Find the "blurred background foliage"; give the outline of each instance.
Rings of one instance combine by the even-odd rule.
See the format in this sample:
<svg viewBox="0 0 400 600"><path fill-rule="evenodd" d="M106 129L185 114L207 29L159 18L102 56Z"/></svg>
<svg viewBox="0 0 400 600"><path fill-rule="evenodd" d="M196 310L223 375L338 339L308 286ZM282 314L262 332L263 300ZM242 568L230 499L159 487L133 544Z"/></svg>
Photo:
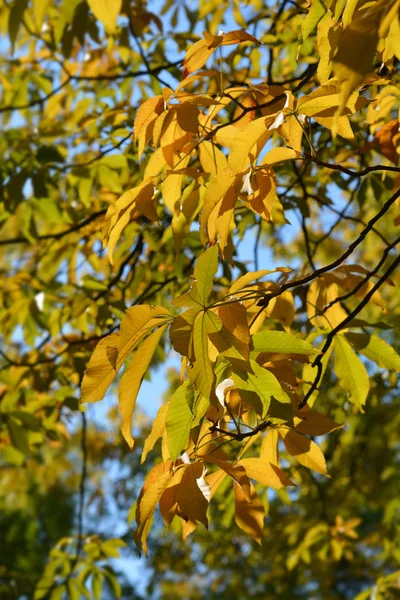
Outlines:
<svg viewBox="0 0 400 600"><path fill-rule="evenodd" d="M144 302L162 304L186 290L193 263L202 248L195 228L187 234L184 251L175 256L170 216L165 212L160 223L150 223L138 216L130 223L116 251L114 270L101 248L101 223L108 206L125 190L141 181L144 166L131 139L135 112L140 103L167 86L176 87L182 76L181 63L188 45L199 38L202 32L245 28L268 47L229 48L223 52L224 78L233 82L259 79L279 83L294 80L318 58L316 30L299 48L299 32L310 7L308 1L206 0L191 3L174 0L117 2L118 26L97 16L96 0L0 0L1 63L0 260L0 597L5 599L150 598L255 598L329 600L393 600L400 597L399 397L395 374L377 370L367 361L372 387L364 415L352 410L332 371L326 371L317 408L346 426L320 441L327 461L330 480L301 468L292 472L298 488L263 494L268 514L261 548L235 526L230 495L222 486L211 509L210 532L199 529L184 542L175 526L166 534L159 516L150 537L150 558L137 560L132 539L132 506L148 469L140 465L141 445L152 423L145 411L135 418L136 447L129 453L118 432L119 420L114 407L100 414L79 407L79 384L93 348L104 334L115 331L126 307ZM244 212L238 222L234 273L244 272L251 260L254 268L286 263L307 272L307 252L302 227L306 221L313 241L313 259L321 265L342 252L398 182L398 176L371 174L351 188L343 173L310 168L301 181L290 163L278 166L279 196L288 219L262 225L254 213ZM351 119L356 141L332 140L330 132L314 123L309 128L321 161L334 154L338 163L354 158L359 168L388 158L373 134L397 113L399 102L398 60L383 68L392 83L381 96L375 85L376 105ZM397 335L400 319L399 288L384 292L385 314L377 305L366 308L364 319L400 351ZM383 238L393 239L399 226L389 217L379 224L380 235L369 236L354 261L373 268ZM305 313L305 290L297 289L295 303L299 328ZM164 382L168 394L175 388L180 375L173 368ZM169 349L159 350L152 367L158 368ZM226 266L219 284L231 281L233 270Z"/></svg>

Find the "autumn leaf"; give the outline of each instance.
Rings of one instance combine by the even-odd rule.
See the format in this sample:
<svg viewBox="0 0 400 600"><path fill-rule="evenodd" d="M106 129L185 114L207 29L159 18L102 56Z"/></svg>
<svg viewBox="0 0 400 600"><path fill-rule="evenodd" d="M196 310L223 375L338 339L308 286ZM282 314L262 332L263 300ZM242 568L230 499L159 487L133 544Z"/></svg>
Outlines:
<svg viewBox="0 0 400 600"><path fill-rule="evenodd" d="M239 461L238 464L245 468L247 476L265 486L274 488L278 490L285 486L293 485L293 483L287 475L277 466L268 462L261 458L244 458Z"/></svg>
<svg viewBox="0 0 400 600"><path fill-rule="evenodd" d="M218 248L215 246L211 246L197 259L194 271L194 278L196 285L192 292L192 297L203 306L206 306L207 301L213 287L213 280L218 268Z"/></svg>
<svg viewBox="0 0 400 600"><path fill-rule="evenodd" d="M292 430L284 428L279 428L279 433L289 454L295 458L301 465L318 472L328 477L326 466L326 462L322 452L318 446L310 439Z"/></svg>
<svg viewBox="0 0 400 600"><path fill-rule="evenodd" d="M167 325L163 325L146 339L140 346L140 347L133 356L130 363L121 380L119 391L119 406L123 422L121 429L123 436L130 447L133 447L134 441L131 432L131 420L140 386L149 366L155 351L164 332Z"/></svg>
<svg viewBox="0 0 400 600"><path fill-rule="evenodd" d="M167 403L161 405L153 422L151 430L144 443L141 459L141 465L145 461L148 454L154 447L155 443L160 439L164 432L166 425L166 419L169 406L169 402L165 402Z"/></svg>
<svg viewBox="0 0 400 600"><path fill-rule="evenodd" d="M203 464L200 462L188 464L184 467L184 471L181 482L178 487L176 494L177 501L184 515L193 520L201 522L208 529L208 520L206 515L208 507L208 501L204 494L201 490L199 481L203 475Z"/></svg>
<svg viewBox="0 0 400 600"><path fill-rule="evenodd" d="M116 24L117 18L120 12L122 4L122 0L88 0L89 5L96 18L100 20L103 24L106 29L109 33L114 33L116 28Z"/></svg>
<svg viewBox="0 0 400 600"><path fill-rule="evenodd" d="M236 484L234 484L235 496L235 520L237 524L242 530L253 538L261 546L261 537L264 521L265 510L262 502L258 496L253 486L251 486L250 503L246 498L241 488Z"/></svg>
<svg viewBox="0 0 400 600"><path fill-rule="evenodd" d="M370 389L369 377L365 367L346 339L342 334L335 337L335 361L334 368L340 384L349 395L350 401L358 408L362 411Z"/></svg>
<svg viewBox="0 0 400 600"><path fill-rule="evenodd" d="M155 509L164 491L172 477L172 461L167 461L155 466L149 474L139 496L137 503L136 514L137 530L135 531L134 538L140 556L142 547L145 554L147 557L147 543L146 541L151 519Z"/></svg>

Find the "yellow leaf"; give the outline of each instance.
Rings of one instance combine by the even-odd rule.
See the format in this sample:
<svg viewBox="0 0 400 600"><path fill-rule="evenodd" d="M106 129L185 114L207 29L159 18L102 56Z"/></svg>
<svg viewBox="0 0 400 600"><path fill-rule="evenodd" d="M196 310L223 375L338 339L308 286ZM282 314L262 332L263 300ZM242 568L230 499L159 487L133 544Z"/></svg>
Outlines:
<svg viewBox="0 0 400 600"><path fill-rule="evenodd" d="M336 127L336 134L344 138L349 140L353 140L354 136L349 119L345 116L341 116L335 119L334 117L320 117L314 116L315 121L325 127L332 131Z"/></svg>
<svg viewBox="0 0 400 600"><path fill-rule="evenodd" d="M233 480L242 490L245 497L250 502L250 484L249 479L244 466L238 463L232 463L225 460L219 459L215 456L215 453L211 453L203 459L213 463L217 465L222 471L230 476ZM208 480L211 486L212 483L216 484L211 476ZM218 485L222 482L219 480Z"/></svg>
<svg viewBox="0 0 400 600"><path fill-rule="evenodd" d="M175 318L171 326L169 334L171 340L175 351L186 357L190 360L194 360L194 357L192 345L192 332L194 321L200 310L200 306L188 309L183 313Z"/></svg>
<svg viewBox="0 0 400 600"><path fill-rule="evenodd" d="M198 481L203 476L203 462L198 462L189 464L185 467L184 474L176 492L176 498L180 508L185 516L195 521L201 522L207 529L208 525L208 520L206 515L208 507L208 501L200 489Z"/></svg>
<svg viewBox="0 0 400 600"><path fill-rule="evenodd" d="M134 133L135 139L139 142L138 155L139 161L143 153L145 145L149 142L152 137L154 127L157 117L165 111L164 97L162 95L158 95L147 100L142 104L140 106L136 114L134 125Z"/></svg>
<svg viewBox="0 0 400 600"><path fill-rule="evenodd" d="M164 325L150 335L140 346L132 358L129 366L122 377L119 390L119 407L123 421L121 431L124 438L130 447L133 448L134 442L131 432L131 420L137 397L141 384L149 366L154 353L163 334L167 325Z"/></svg>
<svg viewBox="0 0 400 600"><path fill-rule="evenodd" d="M219 355L227 357L231 363L245 369L250 369L250 366L248 362L250 351L249 341L248 343L246 343L238 337L234 335L230 329L224 326L222 320L214 312L208 311L208 317L210 321L209 339L216 350L215 357L210 357L215 361Z"/></svg>
<svg viewBox="0 0 400 600"><path fill-rule="evenodd" d="M164 491L172 477L172 461L169 460L155 466L149 474L138 498L136 512L137 529L134 534L134 538L140 556L142 546L147 557L147 545L146 541L147 535L150 525L150 520L159 501Z"/></svg>
<svg viewBox="0 0 400 600"><path fill-rule="evenodd" d="M232 303L223 305L218 308L218 313L225 328L229 330L232 334L234 336L240 340L243 344L248 345L250 344L250 334L248 325L246 308L241 303Z"/></svg>
<svg viewBox="0 0 400 600"><path fill-rule="evenodd" d="M155 444L158 440L163 434L165 429L166 416L168 411L169 402L164 403L166 404L161 405L153 422L151 430L148 436L145 441L141 458L141 465L144 462L149 452L153 449Z"/></svg>
<svg viewBox="0 0 400 600"><path fill-rule="evenodd" d="M215 76L219 74L218 71L214 70L207 70L199 72L195 75L188 76L179 83L175 90L175 95L177 95L180 90L194 82L204 77L205 78L210 78Z"/></svg>
<svg viewBox="0 0 400 600"><path fill-rule="evenodd" d="M177 119L178 123L182 130L190 133L197 134L199 125L199 110L196 105L190 102L183 102L178 106L176 107L177 115Z"/></svg>
<svg viewBox="0 0 400 600"><path fill-rule="evenodd" d="M104 245L108 245L108 254L110 262L113 266L113 255L115 247L123 231L130 221L132 215L135 210L139 211L152 221L157 221L158 217L153 204L151 203L154 193L154 187L152 182L146 181L124 193L117 201L115 205L109 208L105 217L103 228L104 234Z"/></svg>
<svg viewBox="0 0 400 600"><path fill-rule="evenodd" d="M209 42L213 43L212 39L213 40L222 37L222 41L217 45L230 45L237 44L243 42L249 41L258 44L258 40L252 35L247 33L246 31L240 30L235 30L224 34L221 36L210 36L207 32L203 32L203 34Z"/></svg>
<svg viewBox="0 0 400 600"><path fill-rule="evenodd" d="M350 23L357 6L359 2L359 0L347 0L346 5L343 12L342 18L343 26L346 28Z"/></svg>
<svg viewBox="0 0 400 600"><path fill-rule="evenodd" d="M96 347L91 357L83 378L81 389L81 394L82 402L95 402L101 400L104 396L108 388L116 376L116 370L114 370L107 357L107 347L112 346L118 342L119 333L113 333L100 341Z"/></svg>
<svg viewBox="0 0 400 600"><path fill-rule="evenodd" d="M278 453L278 431L274 428L270 428L267 432L262 441L260 452L260 459L271 465L279 466Z"/></svg>
<svg viewBox="0 0 400 600"><path fill-rule="evenodd" d="M295 458L301 465L318 472L328 477L326 466L326 462L323 454L319 447L310 439L292 430L285 428L279 428L279 433L289 454Z"/></svg>
<svg viewBox="0 0 400 600"><path fill-rule="evenodd" d="M325 83L329 80L333 66L333 57L338 45L341 29L332 16L330 11L328 11L318 24L317 42L319 51L320 59L318 65L317 75L321 84Z"/></svg>
<svg viewBox="0 0 400 600"><path fill-rule="evenodd" d="M250 503L246 498L241 488L236 484L234 484L235 498L235 520L237 524L242 530L253 538L257 543L261 545L262 533L264 522L265 511L264 506L257 494L253 486L251 484Z"/></svg>
<svg viewBox="0 0 400 600"><path fill-rule="evenodd" d="M308 392L316 375L316 368L312 367L312 364L305 364L303 368L302 376L303 384L303 393L305 396ZM332 351L332 346L323 356L321 361L322 365L322 374L320 382L321 383L323 375L324 375L330 359ZM310 408L314 405L319 393L319 387L317 387L308 400L307 404Z"/></svg>
<svg viewBox="0 0 400 600"><path fill-rule="evenodd" d="M227 159L220 149L214 144L206 140L200 144L199 149L199 157L201 165L204 171L213 175L217 175L221 172L228 167Z"/></svg>
<svg viewBox="0 0 400 600"><path fill-rule="evenodd" d="M282 162L290 160L294 160L300 154L291 148L283 147L276 147L269 151L260 162L259 165L271 165Z"/></svg>
<svg viewBox="0 0 400 600"><path fill-rule="evenodd" d="M194 269L194 277L196 284L193 294L194 299L201 303L202 306L205 306L213 287L213 281L218 269L218 250L217 246L211 246L200 255L196 262Z"/></svg>
<svg viewBox="0 0 400 600"><path fill-rule="evenodd" d="M338 49L334 61L334 71L335 75L341 84L341 88L339 106L336 113L336 118L342 114L348 99L351 94L362 82L365 76L372 70L374 58L379 39L378 32L383 9L385 8L381 0L370 9L363 10L349 24L344 30L341 35L338 44Z"/></svg>
<svg viewBox="0 0 400 600"><path fill-rule="evenodd" d="M165 204L172 214L173 215L179 215L181 208L182 189L183 173L175 173L171 171L167 173L167 174L161 185L162 197ZM181 161L182 168L187 165L190 157L188 156Z"/></svg>
<svg viewBox="0 0 400 600"><path fill-rule="evenodd" d="M227 245L231 251L229 242L231 233L234 228L234 211L237 199L237 196L232 186L225 195L214 208L209 216L207 224L208 237L210 244L217 244L224 259L229 261L231 260L232 252L230 251L228 256L226 250Z"/></svg>
<svg viewBox="0 0 400 600"><path fill-rule="evenodd" d="M177 503L176 494L178 487L184 473L184 468L180 465L181 468L177 469L175 467L172 479L169 481L167 486L160 499L159 504L161 515L166 526L170 525L175 515L182 517L182 513Z"/></svg>
<svg viewBox="0 0 400 600"><path fill-rule="evenodd" d="M303 434L314 436L325 435L336 429L343 427L344 426L337 423L331 419L315 411L310 410L306 407L298 412L294 420L296 431Z"/></svg>
<svg viewBox="0 0 400 600"><path fill-rule="evenodd" d="M244 467L248 477L257 481L263 485L269 487L276 489L280 489L285 486L293 485L293 483L283 470L282 471L279 467L268 462L260 458L246 458L241 460L237 463Z"/></svg>
<svg viewBox="0 0 400 600"><path fill-rule="evenodd" d="M101 21L105 27L106 31L110 33L114 33L116 29L117 18L120 12L122 4L122 0L88 0L88 3L95 17Z"/></svg>
<svg viewBox="0 0 400 600"><path fill-rule="evenodd" d="M302 23L301 29L302 31L302 40L305 41L313 31L326 12L326 9L323 2L320 0L312 0L312 3L309 9L309 11Z"/></svg>
<svg viewBox="0 0 400 600"><path fill-rule="evenodd" d="M275 319L282 323L285 327L289 327L293 322L295 314L294 302L293 295L290 290L286 290L277 297L272 299L269 304L266 310L266 313L270 318Z"/></svg>
<svg viewBox="0 0 400 600"><path fill-rule="evenodd" d="M197 42L193 44L186 54L184 61L184 77L188 74L198 70L204 66L207 61L214 52L216 48L208 48L207 40L202 39Z"/></svg>
<svg viewBox="0 0 400 600"><path fill-rule="evenodd" d="M210 488L210 499L212 499L221 483L226 479L227 473L219 468L212 473L207 475L205 478Z"/></svg>
<svg viewBox="0 0 400 600"><path fill-rule="evenodd" d="M235 178L233 172L229 167L219 172L211 178L204 196L204 201L200 217L200 232L202 233L206 230L209 217L214 209L224 197L233 187Z"/></svg>
<svg viewBox="0 0 400 600"><path fill-rule="evenodd" d="M50 0L33 0L33 8L35 20L37 31L40 31L46 14L48 10Z"/></svg>
<svg viewBox="0 0 400 600"><path fill-rule="evenodd" d="M260 152L268 139L272 135L272 131L269 131L266 126L266 120L264 116L252 122L238 133L236 132L236 137L232 145L228 160L228 164L234 173L239 173L245 170L250 164L254 162Z"/></svg>
<svg viewBox="0 0 400 600"><path fill-rule="evenodd" d="M115 333L99 342L91 358L82 382L82 402L93 402L101 400L115 376L125 361L127 357L147 334L157 326L161 324L163 320L171 315L167 310L161 307L145 305L138 305L127 310L125 315L121 322L120 333ZM116 348L117 352L113 348L111 361L110 347Z"/></svg>
<svg viewBox="0 0 400 600"><path fill-rule="evenodd" d="M363 412L363 407L366 401L370 388L370 382L368 373L363 363L351 347L343 335L336 335L334 340L335 350L335 361L334 366L335 372L339 380L339 384L348 392L350 401Z"/></svg>
<svg viewBox="0 0 400 600"><path fill-rule="evenodd" d="M248 287L249 284L261 278L266 275L276 272L276 271L289 272L292 270L288 268L281 267L276 269L270 270L269 269L256 271L247 273L234 282L231 286L229 290L230 293L233 294L244 288Z"/></svg>
<svg viewBox="0 0 400 600"><path fill-rule="evenodd" d="M338 287L336 283L327 284L326 280L322 279L312 282L307 293L307 312L309 320L320 327L326 329L333 329L346 318L347 314L342 307L338 301L328 309L323 312L324 307L328 305L331 301L336 299L339 295Z"/></svg>
<svg viewBox="0 0 400 600"><path fill-rule="evenodd" d="M326 84L322 85L308 95L303 97L298 100L296 108L296 112L303 115L322 118L329 117L333 117L341 101L341 97L343 88L343 84L335 80L329 80ZM346 108L346 114L353 114L357 109L363 105L364 99L358 99L358 93L356 92L347 96L342 109Z"/></svg>
<svg viewBox="0 0 400 600"><path fill-rule="evenodd" d="M171 317L169 311L163 307L151 305L135 305L127 310L121 322L120 329L120 334L117 345L118 349L118 357L116 365L118 371L134 348L140 343L143 338L149 334L151 330L160 325L167 319Z"/></svg>

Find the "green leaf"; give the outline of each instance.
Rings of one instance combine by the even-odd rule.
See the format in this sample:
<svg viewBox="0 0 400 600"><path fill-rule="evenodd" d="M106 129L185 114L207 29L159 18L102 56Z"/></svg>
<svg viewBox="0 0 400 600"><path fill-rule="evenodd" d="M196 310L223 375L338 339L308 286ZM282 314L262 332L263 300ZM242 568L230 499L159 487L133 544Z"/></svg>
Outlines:
<svg viewBox="0 0 400 600"><path fill-rule="evenodd" d="M310 343L298 338L295 336L285 332L279 331L263 331L257 333L252 336L253 348L255 352L277 353L308 355L315 355L320 352L316 349Z"/></svg>
<svg viewBox="0 0 400 600"><path fill-rule="evenodd" d="M193 345L195 358L193 366L189 370L189 376L193 383L196 390L211 401L215 400L215 376L211 362L208 353L208 334L213 331L212 322L207 311L198 314L195 320L193 328Z"/></svg>
<svg viewBox="0 0 400 600"><path fill-rule="evenodd" d="M169 402L169 407L166 419L166 428L167 444L171 459L175 462L181 453L188 446L190 432L194 417L187 403L187 394L194 391L191 381L187 380L178 388L172 396Z"/></svg>
<svg viewBox="0 0 400 600"><path fill-rule="evenodd" d="M276 377L268 370L260 366L253 360L249 361L254 373L237 370L233 373L233 379L238 390L251 393L246 396L250 401L255 403L254 410L259 411L257 405L261 401L262 409L261 415L264 419L268 414L272 396L281 403L290 403L290 399L287 394L283 391Z"/></svg>
<svg viewBox="0 0 400 600"><path fill-rule="evenodd" d="M340 384L349 394L349 399L355 406L361 410L366 401L370 388L369 377L364 365L348 343L343 335L337 335L335 338L335 359L334 368Z"/></svg>
<svg viewBox="0 0 400 600"><path fill-rule="evenodd" d="M319 22L325 14L326 12L325 6L321 0L313 0L310 8L308 13L303 22L301 27L302 33L302 37L303 43L314 30Z"/></svg>
<svg viewBox="0 0 400 600"><path fill-rule="evenodd" d="M207 300L213 288L213 279L218 269L218 245L213 245L200 255L194 268L194 277L196 281L196 284L191 294L202 306L206 306Z"/></svg>
<svg viewBox="0 0 400 600"><path fill-rule="evenodd" d="M19 28L21 24L23 19L24 13L28 6L28 0L15 0L13 4L9 15L8 28L8 32L11 45L13 52L14 50L15 42L18 34Z"/></svg>
<svg viewBox="0 0 400 600"><path fill-rule="evenodd" d="M99 573L95 573L92 578L92 593L94 600L100 600L101 598L102 587L103 579L103 575Z"/></svg>
<svg viewBox="0 0 400 600"><path fill-rule="evenodd" d="M369 359L376 363L379 367L384 368L398 372L400 372L400 356L387 342L377 336L361 333L346 333L345 335L347 339L355 349Z"/></svg>

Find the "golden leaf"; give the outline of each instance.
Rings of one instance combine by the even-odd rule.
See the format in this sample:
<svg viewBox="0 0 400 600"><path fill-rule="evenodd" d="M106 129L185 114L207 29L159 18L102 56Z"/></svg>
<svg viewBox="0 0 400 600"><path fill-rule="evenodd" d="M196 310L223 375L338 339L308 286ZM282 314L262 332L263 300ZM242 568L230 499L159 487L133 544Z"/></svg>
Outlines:
<svg viewBox="0 0 400 600"><path fill-rule="evenodd" d="M297 460L302 465L329 477L326 468L326 462L323 454L319 447L313 441L301 434L287 428L280 427L278 431L285 445L287 452Z"/></svg>
<svg viewBox="0 0 400 600"><path fill-rule="evenodd" d="M136 515L137 529L134 534L134 538L140 556L142 545L145 554L147 557L147 545L146 541L152 515L164 491L172 477L172 461L169 460L157 465L151 470L141 491L137 502Z"/></svg>
<svg viewBox="0 0 400 600"><path fill-rule="evenodd" d="M103 24L107 32L114 33L116 29L117 18L120 12L122 5L122 0L88 0L89 6L96 18L100 20Z"/></svg>
<svg viewBox="0 0 400 600"><path fill-rule="evenodd" d="M252 484L251 486L250 503L246 498L241 488L236 484L234 484L235 498L235 520L237 524L242 530L253 538L260 546L265 513L264 505L258 496Z"/></svg>
<svg viewBox="0 0 400 600"><path fill-rule="evenodd" d="M278 466L271 464L265 460L260 458L247 458L239 460L238 464L244 467L248 477L257 481L263 485L269 487L276 489L280 489L285 486L293 485L293 483L283 470L281 470Z"/></svg>
<svg viewBox="0 0 400 600"><path fill-rule="evenodd" d="M167 412L168 412L169 402L164 403L166 404L161 405L153 422L152 427L150 433L145 440L141 458L141 465L144 462L149 452L153 449L155 444L158 440L163 434L165 429Z"/></svg>
<svg viewBox="0 0 400 600"><path fill-rule="evenodd" d="M176 492L176 498L180 508L185 516L195 521L201 522L208 529L208 520L206 515L208 507L208 502L201 490L197 481L203 476L203 462L190 463L184 467L184 472L180 483Z"/></svg>
<svg viewBox="0 0 400 600"><path fill-rule="evenodd" d="M131 421L136 402L137 395L154 353L163 334L167 325L163 325L156 331L151 334L140 346L140 347L133 356L130 363L121 380L119 391L119 407L123 421L121 431L124 438L130 447L133 448L134 442L131 432Z"/></svg>

